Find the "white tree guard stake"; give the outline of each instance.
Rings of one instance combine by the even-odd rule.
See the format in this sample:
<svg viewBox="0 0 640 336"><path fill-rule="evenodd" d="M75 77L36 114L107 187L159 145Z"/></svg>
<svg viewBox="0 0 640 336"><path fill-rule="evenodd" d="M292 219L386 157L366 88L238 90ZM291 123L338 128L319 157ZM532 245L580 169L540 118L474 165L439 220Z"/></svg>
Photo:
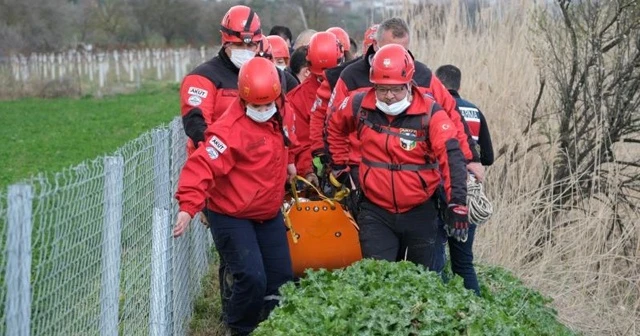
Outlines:
<svg viewBox="0 0 640 336"><path fill-rule="evenodd" d="M50 71L50 79L54 80L56 75L55 64L55 56L54 54L50 54L46 57L48 58L48 63Z"/></svg>
<svg viewBox="0 0 640 336"><path fill-rule="evenodd" d="M47 79L49 75L48 74L48 65L46 61L46 56L42 54L39 54L38 57L38 61L42 66L42 77L43 79Z"/></svg>
<svg viewBox="0 0 640 336"><path fill-rule="evenodd" d="M169 283L170 256L171 220L170 208L171 204L170 196L171 192L170 158L169 138L171 132L167 129L158 129L153 131L152 136L154 147L154 215L152 225L152 268L150 302L150 336L160 336L171 335L169 315L171 310L168 306L170 290Z"/></svg>
<svg viewBox="0 0 640 336"><path fill-rule="evenodd" d="M119 55L117 50L114 50L113 52L113 56L115 64L116 81L119 82L121 81L120 66L119 59L120 61Z"/></svg>
<svg viewBox="0 0 640 336"><path fill-rule="evenodd" d="M101 309L100 328L102 336L118 336L119 290L121 255L121 233L123 202L123 184L124 162L123 158L119 156L104 157L105 184L104 185L104 215L102 253L102 262Z"/></svg>
<svg viewBox="0 0 640 336"><path fill-rule="evenodd" d="M21 336L30 336L31 298L31 259L32 209L33 191L31 186L26 184L18 184L9 186L8 193L8 214L7 243L6 252L7 256L5 278L7 289L5 305L6 321L6 335Z"/></svg>
<svg viewBox="0 0 640 336"><path fill-rule="evenodd" d="M35 53L31 53L31 54L28 58L28 69L31 74L37 78L41 76L40 66L38 62L37 61L37 56Z"/></svg>
<svg viewBox="0 0 640 336"><path fill-rule="evenodd" d="M87 55L88 65L88 70L89 78L90 82L94 82L94 56L92 53L88 53Z"/></svg>
<svg viewBox="0 0 640 336"><path fill-rule="evenodd" d="M147 69L151 68L152 66L151 62L152 62L151 54L151 50L150 49L146 49L144 53L144 68Z"/></svg>
<svg viewBox="0 0 640 336"><path fill-rule="evenodd" d="M161 80L162 78L162 71L160 61L160 53L158 50L154 50L153 53L153 59L156 69L156 78L157 80Z"/></svg>
<svg viewBox="0 0 640 336"><path fill-rule="evenodd" d="M87 51L83 51L83 75L87 75L89 71L89 60L91 56Z"/></svg>
<svg viewBox="0 0 640 336"><path fill-rule="evenodd" d="M200 52L201 62L207 61L206 60L206 50L205 46L201 46L200 48Z"/></svg>
<svg viewBox="0 0 640 336"><path fill-rule="evenodd" d="M57 54L56 56L58 71L58 79L62 79L65 75L65 63L64 65L62 54Z"/></svg>
<svg viewBox="0 0 640 336"><path fill-rule="evenodd" d="M137 53L137 57L135 62L136 64L135 70L136 72L136 84L137 88L141 88L142 75L142 71L143 67L142 66L142 52L139 50Z"/></svg>
<svg viewBox="0 0 640 336"><path fill-rule="evenodd" d="M10 59L10 61L12 69L12 73L15 81L20 81L20 77L19 60L17 56L13 55L12 55Z"/></svg>
<svg viewBox="0 0 640 336"><path fill-rule="evenodd" d="M177 49L173 51L173 56L174 74L175 74L174 78L175 82L180 82L182 75L181 70L180 53Z"/></svg>
<svg viewBox="0 0 640 336"><path fill-rule="evenodd" d="M29 80L29 74L27 61L26 57L25 57L21 55L20 58L20 64L21 80L26 82L27 81Z"/></svg>
<svg viewBox="0 0 640 336"><path fill-rule="evenodd" d="M105 74L106 70L105 65L105 54L100 52L97 56L98 65L99 85L100 88L103 88L105 83Z"/></svg>
<svg viewBox="0 0 640 336"><path fill-rule="evenodd" d="M71 77L75 75L75 59L74 61L75 55L75 51L73 50L68 50L66 56L66 60L67 72L69 75Z"/></svg>
<svg viewBox="0 0 640 336"><path fill-rule="evenodd" d="M125 51L126 60L126 70L129 76L129 80L130 82L134 82L134 73L133 60L133 56L134 52Z"/></svg>
<svg viewBox="0 0 640 336"><path fill-rule="evenodd" d="M74 55L74 75L78 77L78 80L81 84L81 77L80 79L81 72L82 62L80 53L76 52Z"/></svg>

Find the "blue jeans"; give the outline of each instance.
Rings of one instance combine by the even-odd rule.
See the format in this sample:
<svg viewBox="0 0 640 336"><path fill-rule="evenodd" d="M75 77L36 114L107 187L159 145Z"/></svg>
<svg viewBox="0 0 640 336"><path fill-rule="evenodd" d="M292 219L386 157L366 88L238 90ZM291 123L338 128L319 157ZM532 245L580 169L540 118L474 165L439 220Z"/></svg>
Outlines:
<svg viewBox="0 0 640 336"><path fill-rule="evenodd" d="M236 218L213 212L208 210L207 215L216 248L221 255L221 275L232 279L232 284L227 290L230 294L223 306L225 323L231 328L234 334L247 335L253 331L262 318L266 318L270 311L278 304L278 290L280 286L293 279L292 268L283 216L280 212L275 218L260 223L250 220ZM226 289L222 288L223 296Z"/></svg>
<svg viewBox="0 0 640 336"><path fill-rule="evenodd" d="M452 272L463 278L465 288L472 290L478 295L480 295L480 289L476 273L473 264L473 253L472 249L476 228L476 224L471 224L469 228L468 237L466 242L460 242L453 238L448 238L449 249L451 261Z"/></svg>

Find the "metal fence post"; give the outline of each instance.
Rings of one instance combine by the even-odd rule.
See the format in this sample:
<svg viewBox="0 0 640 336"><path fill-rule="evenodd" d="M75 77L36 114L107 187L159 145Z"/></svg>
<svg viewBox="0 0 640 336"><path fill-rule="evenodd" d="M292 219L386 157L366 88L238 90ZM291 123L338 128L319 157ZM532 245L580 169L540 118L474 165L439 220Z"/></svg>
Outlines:
<svg viewBox="0 0 640 336"><path fill-rule="evenodd" d="M25 336L30 335L31 291L30 283L31 267L31 244L33 188L27 184L16 184L8 187L8 205L7 258L5 278L7 289L5 305L6 319L6 335Z"/></svg>
<svg viewBox="0 0 640 336"><path fill-rule="evenodd" d="M168 315L168 296L170 292L169 284L169 243L171 226L170 221L170 180L169 139L170 133L168 129L155 129L152 134L154 149L154 214L152 224L152 264L150 303L150 335L155 336L171 335Z"/></svg>
<svg viewBox="0 0 640 336"><path fill-rule="evenodd" d="M121 255L121 231L123 204L123 188L124 166L123 158L119 156L104 157L105 184L104 185L104 223L103 230L102 263L101 308L101 335L106 336L118 336L119 290Z"/></svg>

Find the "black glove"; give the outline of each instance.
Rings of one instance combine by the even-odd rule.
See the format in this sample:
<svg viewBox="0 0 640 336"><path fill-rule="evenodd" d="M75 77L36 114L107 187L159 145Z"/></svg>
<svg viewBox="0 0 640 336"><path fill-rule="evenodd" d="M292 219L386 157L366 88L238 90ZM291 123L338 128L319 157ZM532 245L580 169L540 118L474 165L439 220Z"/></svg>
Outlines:
<svg viewBox="0 0 640 336"><path fill-rule="evenodd" d="M332 168L330 179L331 184L338 188L345 186L349 188L351 184L350 181L349 167L346 165L331 165L331 170Z"/></svg>
<svg viewBox="0 0 640 336"><path fill-rule="evenodd" d="M449 237L452 237L461 242L466 242L468 235L469 224L468 219L468 210L467 206L455 204L449 204L446 213L446 224L445 228Z"/></svg>

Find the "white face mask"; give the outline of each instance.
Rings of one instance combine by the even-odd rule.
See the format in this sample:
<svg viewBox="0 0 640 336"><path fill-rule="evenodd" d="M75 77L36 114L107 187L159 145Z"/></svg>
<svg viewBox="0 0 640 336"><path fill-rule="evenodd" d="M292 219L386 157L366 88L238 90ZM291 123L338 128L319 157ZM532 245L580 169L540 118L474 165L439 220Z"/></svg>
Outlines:
<svg viewBox="0 0 640 336"><path fill-rule="evenodd" d="M255 109L254 109L248 105L246 107L246 115L250 118L256 122L261 123L263 123L267 121L277 112L277 108L274 102L272 104L266 111L262 112Z"/></svg>
<svg viewBox="0 0 640 336"><path fill-rule="evenodd" d="M284 71L286 69L286 65L276 65L277 68Z"/></svg>
<svg viewBox="0 0 640 336"><path fill-rule="evenodd" d="M387 115L396 116L398 115L408 108L411 104L409 100L409 93L403 99L395 103L389 105L381 101L376 98L376 107Z"/></svg>
<svg viewBox="0 0 640 336"><path fill-rule="evenodd" d="M255 56L255 52L250 50L244 49L232 49L231 51L231 55L230 59L233 64L239 69L242 65Z"/></svg>

